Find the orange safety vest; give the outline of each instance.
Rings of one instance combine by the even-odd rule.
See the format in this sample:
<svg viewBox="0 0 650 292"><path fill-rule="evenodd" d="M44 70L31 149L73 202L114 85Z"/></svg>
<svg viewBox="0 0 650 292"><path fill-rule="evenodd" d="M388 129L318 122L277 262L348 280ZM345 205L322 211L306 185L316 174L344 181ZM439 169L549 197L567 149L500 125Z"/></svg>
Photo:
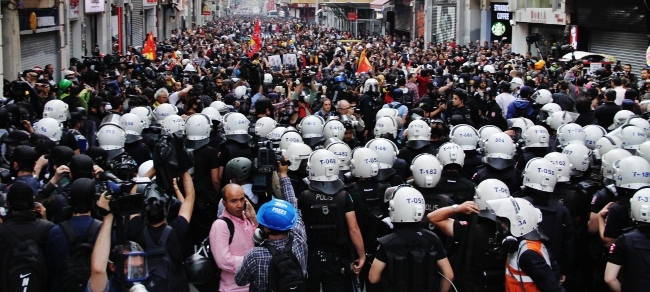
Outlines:
<svg viewBox="0 0 650 292"><path fill-rule="evenodd" d="M506 292L523 292L522 287L525 289L525 292L540 292L533 280L524 272L519 269L519 256L527 250L532 250L543 256L547 264L551 266L550 256L546 248L541 241L525 240L521 241L517 252L509 254L506 264Z"/></svg>

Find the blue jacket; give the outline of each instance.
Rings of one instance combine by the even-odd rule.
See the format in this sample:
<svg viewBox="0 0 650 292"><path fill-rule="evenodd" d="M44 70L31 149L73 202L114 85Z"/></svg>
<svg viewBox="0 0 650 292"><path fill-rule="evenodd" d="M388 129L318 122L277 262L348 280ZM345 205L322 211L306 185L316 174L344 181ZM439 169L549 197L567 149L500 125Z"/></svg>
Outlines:
<svg viewBox="0 0 650 292"><path fill-rule="evenodd" d="M534 116L535 110L532 106L532 104L529 100L518 99L513 102L509 104L507 111L506 118L510 119L515 117L515 112L519 110L524 110L527 108L526 114L525 118L529 118L529 119Z"/></svg>

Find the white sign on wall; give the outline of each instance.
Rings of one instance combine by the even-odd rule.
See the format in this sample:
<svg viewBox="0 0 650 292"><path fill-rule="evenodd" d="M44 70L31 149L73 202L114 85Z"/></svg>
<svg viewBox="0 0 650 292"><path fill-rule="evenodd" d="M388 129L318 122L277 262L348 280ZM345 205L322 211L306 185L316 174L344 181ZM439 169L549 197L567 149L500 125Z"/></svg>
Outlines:
<svg viewBox="0 0 650 292"><path fill-rule="evenodd" d="M105 11L105 4L103 0L85 0L85 13L100 13Z"/></svg>

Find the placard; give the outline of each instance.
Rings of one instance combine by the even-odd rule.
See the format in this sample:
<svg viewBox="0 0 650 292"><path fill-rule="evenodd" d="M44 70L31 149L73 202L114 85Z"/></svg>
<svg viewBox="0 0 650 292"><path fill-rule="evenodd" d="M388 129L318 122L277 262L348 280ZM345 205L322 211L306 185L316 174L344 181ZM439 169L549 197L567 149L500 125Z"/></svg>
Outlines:
<svg viewBox="0 0 650 292"><path fill-rule="evenodd" d="M281 72L282 68L282 61L280 56L278 55L272 55L268 57L269 63L270 66L273 72Z"/></svg>
<svg viewBox="0 0 650 292"><path fill-rule="evenodd" d="M296 54L285 54L284 57L284 64L287 65L297 66L297 59Z"/></svg>

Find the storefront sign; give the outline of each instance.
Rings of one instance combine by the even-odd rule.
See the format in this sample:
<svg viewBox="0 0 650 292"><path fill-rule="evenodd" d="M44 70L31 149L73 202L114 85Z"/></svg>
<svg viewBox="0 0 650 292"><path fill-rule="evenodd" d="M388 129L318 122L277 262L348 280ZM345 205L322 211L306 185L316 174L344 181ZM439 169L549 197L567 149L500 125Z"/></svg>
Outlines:
<svg viewBox="0 0 650 292"><path fill-rule="evenodd" d="M491 3L491 10L490 8L492 22L491 27L491 41L501 41L505 36L510 42L512 34L512 28L509 21L511 20L512 16L508 2L502 3Z"/></svg>
<svg viewBox="0 0 650 292"><path fill-rule="evenodd" d="M571 47L575 50L579 49L578 48L578 27L575 25L571 25L570 28L570 40L569 40Z"/></svg>
<svg viewBox="0 0 650 292"><path fill-rule="evenodd" d="M105 11L105 4L103 0L85 0L85 13L89 14L90 13L100 13Z"/></svg>
<svg viewBox="0 0 650 292"><path fill-rule="evenodd" d="M351 12L349 12L348 15L348 20L353 21L353 20L357 20L358 18L357 13Z"/></svg>
<svg viewBox="0 0 650 292"><path fill-rule="evenodd" d="M158 0L143 0L143 6L145 7L150 6L154 6L158 4Z"/></svg>
<svg viewBox="0 0 650 292"><path fill-rule="evenodd" d="M79 18L80 10L79 0L70 0L68 10L69 8L68 15L70 20L76 20Z"/></svg>
<svg viewBox="0 0 650 292"><path fill-rule="evenodd" d="M526 8L522 9L517 9L514 19L518 22L529 23L535 23L555 25L565 25L570 23L570 18L568 14L561 12L553 11L553 8Z"/></svg>
<svg viewBox="0 0 650 292"><path fill-rule="evenodd" d="M202 9L202 15L207 16L209 16L211 13L210 9L208 5L204 5Z"/></svg>

